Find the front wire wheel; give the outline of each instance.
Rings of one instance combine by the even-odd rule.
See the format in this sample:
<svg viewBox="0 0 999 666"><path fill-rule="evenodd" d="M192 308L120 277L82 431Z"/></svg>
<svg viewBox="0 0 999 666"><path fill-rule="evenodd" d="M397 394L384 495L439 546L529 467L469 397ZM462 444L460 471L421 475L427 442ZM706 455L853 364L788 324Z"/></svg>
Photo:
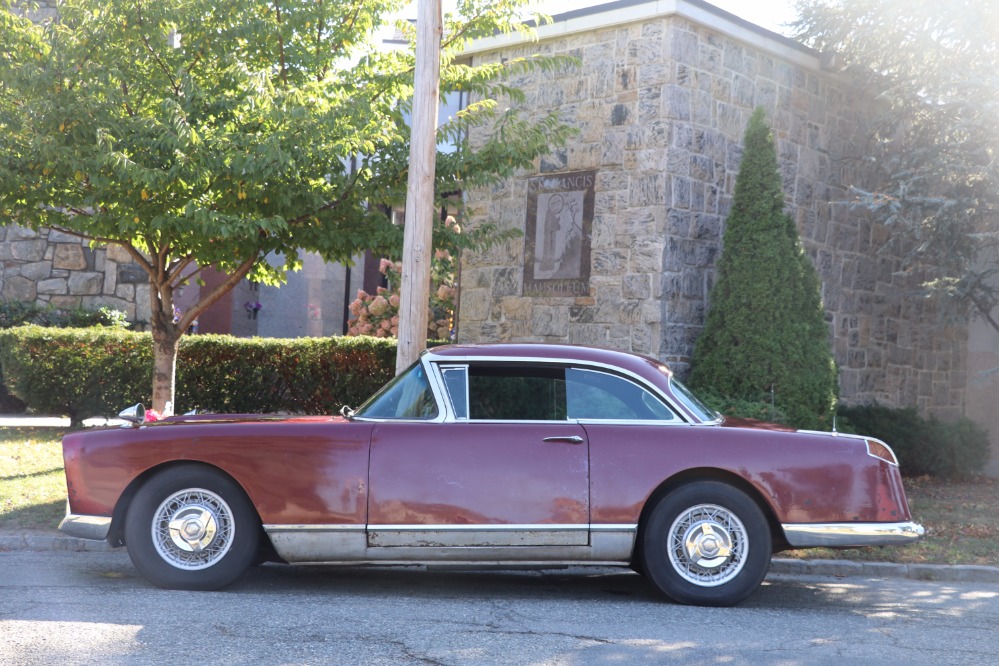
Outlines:
<svg viewBox="0 0 999 666"><path fill-rule="evenodd" d="M769 526L762 512L753 500L740 490L721 482L703 481L678 488L661 499L653 509L644 531L642 546L646 573L657 587L668 596L682 603L715 606L729 606L738 603L750 595L761 583L769 567L772 550Z"/></svg>
<svg viewBox="0 0 999 666"><path fill-rule="evenodd" d="M235 523L231 508L220 496L208 490L197 488L188 488L173 494L163 501L156 511L151 522L151 535L154 547L161 558L179 569L194 571L207 568L219 561L229 552L234 539Z"/></svg>
<svg viewBox="0 0 999 666"><path fill-rule="evenodd" d="M137 569L153 584L168 589L215 590L231 583L255 560L259 543L260 523L254 508L239 485L218 470L202 465L185 465L167 469L155 475L141 487L128 509L125 521L125 540L129 555Z"/></svg>

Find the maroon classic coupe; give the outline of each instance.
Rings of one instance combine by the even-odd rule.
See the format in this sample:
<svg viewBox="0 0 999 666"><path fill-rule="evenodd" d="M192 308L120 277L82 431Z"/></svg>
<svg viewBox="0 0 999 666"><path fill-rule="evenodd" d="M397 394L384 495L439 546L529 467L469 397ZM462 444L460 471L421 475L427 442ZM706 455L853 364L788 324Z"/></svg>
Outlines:
<svg viewBox="0 0 999 666"><path fill-rule="evenodd" d="M125 545L137 569L158 587L217 590L267 555L288 563L390 564L422 563L494 566L621 565L640 569L666 596L683 603L730 606L748 597L763 581L773 552L788 548L861 546L904 543L920 538L924 529L911 521L895 455L885 443L865 437L791 430L767 424L725 419L704 406L658 361L638 355L594 348L532 344L438 346L355 410L336 417L180 416L145 424L139 409L133 424L67 435L63 441L69 510L60 527L67 534Z"/></svg>

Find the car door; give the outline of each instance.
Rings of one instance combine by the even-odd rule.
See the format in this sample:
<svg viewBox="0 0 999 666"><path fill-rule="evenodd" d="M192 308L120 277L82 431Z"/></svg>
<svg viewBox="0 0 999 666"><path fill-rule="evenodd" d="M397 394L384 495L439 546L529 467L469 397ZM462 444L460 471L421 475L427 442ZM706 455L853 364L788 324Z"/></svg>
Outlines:
<svg viewBox="0 0 999 666"><path fill-rule="evenodd" d="M625 376L594 368L569 368L566 373L567 399L567 415L586 430L591 455L591 529L595 532L623 527L637 529L637 519L649 489L659 484L668 475L664 461L675 460L677 472L682 466L685 438L676 436L687 433L689 428L676 411L648 388Z"/></svg>
<svg viewBox="0 0 999 666"><path fill-rule="evenodd" d="M468 364L438 369L438 398L447 417L417 422L383 421L374 426L370 447L368 547L417 546L438 547L588 545L589 495L588 443L583 428L565 417L565 369L534 365L486 365Z"/></svg>

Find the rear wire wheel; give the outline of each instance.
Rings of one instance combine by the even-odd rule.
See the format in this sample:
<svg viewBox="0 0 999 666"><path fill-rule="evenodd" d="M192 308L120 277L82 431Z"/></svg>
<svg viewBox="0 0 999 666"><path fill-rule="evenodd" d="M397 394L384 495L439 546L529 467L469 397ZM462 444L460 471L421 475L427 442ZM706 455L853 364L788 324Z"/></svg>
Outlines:
<svg viewBox="0 0 999 666"><path fill-rule="evenodd" d="M714 481L702 481L683 486L662 497L653 509L643 532L642 555L646 575L664 594L681 603L711 606L731 606L743 600L758 588L768 571L772 552L771 536L768 522L757 504L745 493L725 483Z"/></svg>
<svg viewBox="0 0 999 666"><path fill-rule="evenodd" d="M186 465L168 469L155 475L140 488L126 513L125 540L129 555L137 569L153 584L168 589L215 590L231 583L255 560L259 540L260 524L255 510L243 491L232 479L218 471L204 466Z"/></svg>

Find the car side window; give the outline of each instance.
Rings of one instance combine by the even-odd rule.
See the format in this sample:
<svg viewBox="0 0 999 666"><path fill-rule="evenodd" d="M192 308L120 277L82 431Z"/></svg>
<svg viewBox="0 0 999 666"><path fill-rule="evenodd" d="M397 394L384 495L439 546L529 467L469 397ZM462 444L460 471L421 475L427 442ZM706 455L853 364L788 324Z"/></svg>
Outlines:
<svg viewBox="0 0 999 666"><path fill-rule="evenodd" d="M424 419L434 419L438 414L438 408L428 379L422 365L417 361L388 384L355 412L355 417L369 418Z"/></svg>
<svg viewBox="0 0 999 666"><path fill-rule="evenodd" d="M603 372L585 369L569 368L566 373L567 412L570 419L679 421L679 417L657 397L646 389L623 377Z"/></svg>
<svg viewBox="0 0 999 666"><path fill-rule="evenodd" d="M507 365L470 365L468 369L468 408L469 418L475 420L514 420L545 421L566 419L566 393L565 372L564 368L526 365L513 366Z"/></svg>

